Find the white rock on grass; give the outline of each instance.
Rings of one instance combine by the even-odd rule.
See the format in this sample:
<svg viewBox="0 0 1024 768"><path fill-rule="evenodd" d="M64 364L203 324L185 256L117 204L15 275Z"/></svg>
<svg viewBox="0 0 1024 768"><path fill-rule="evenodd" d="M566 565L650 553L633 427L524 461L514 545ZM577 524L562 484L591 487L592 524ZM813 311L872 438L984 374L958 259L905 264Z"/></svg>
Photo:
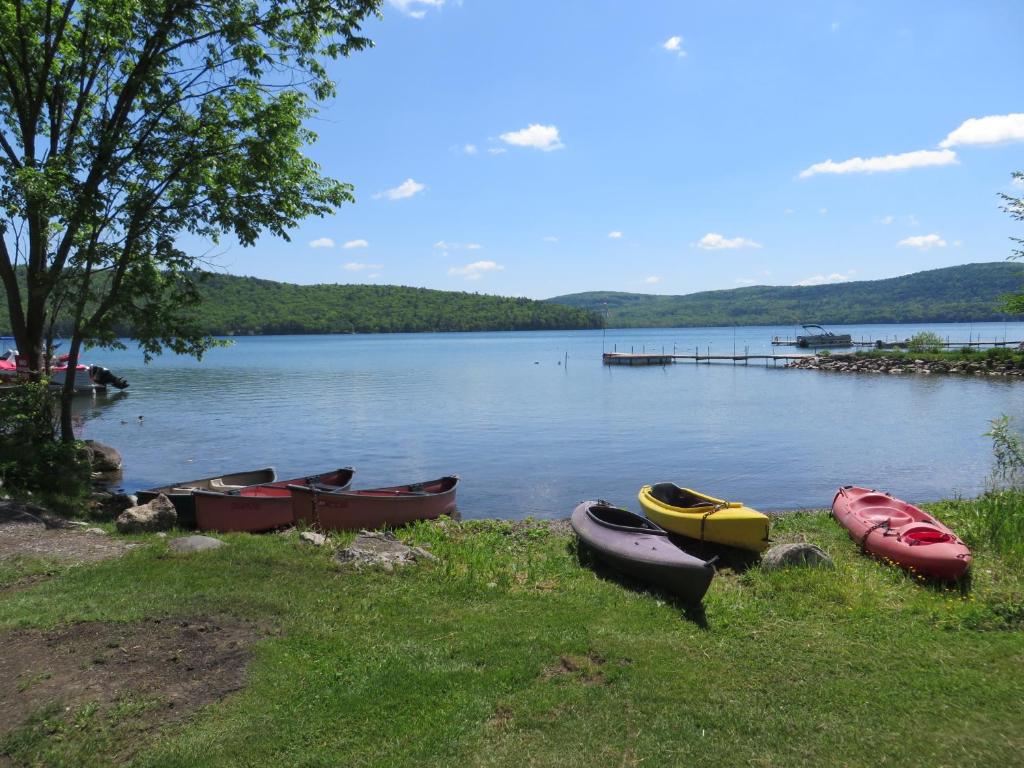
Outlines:
<svg viewBox="0 0 1024 768"><path fill-rule="evenodd" d="M191 553L216 549L225 545L225 542L215 538L199 535L192 535L171 540L168 544L168 548L177 553Z"/></svg>
<svg viewBox="0 0 1024 768"><path fill-rule="evenodd" d="M327 541L327 537L321 534L316 533L314 532L306 531L301 533L299 537L300 541L306 544L319 547L324 545Z"/></svg>
<svg viewBox="0 0 1024 768"><path fill-rule="evenodd" d="M761 562L762 569L768 571L777 570L796 566L832 568L833 562L827 553L815 545L807 543L789 543L777 545L771 548L762 555Z"/></svg>

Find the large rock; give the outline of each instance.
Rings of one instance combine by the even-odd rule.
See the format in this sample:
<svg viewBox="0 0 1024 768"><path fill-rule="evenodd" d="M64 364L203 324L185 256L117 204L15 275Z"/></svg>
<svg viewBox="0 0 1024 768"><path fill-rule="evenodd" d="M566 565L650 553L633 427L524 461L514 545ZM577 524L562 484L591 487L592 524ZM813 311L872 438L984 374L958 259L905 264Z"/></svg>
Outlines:
<svg viewBox="0 0 1024 768"><path fill-rule="evenodd" d="M436 560L435 556L418 547L410 547L403 544L389 532L361 531L351 546L338 552L334 557L338 562L358 568L378 566L388 571L398 567L414 564L421 560Z"/></svg>
<svg viewBox="0 0 1024 768"><path fill-rule="evenodd" d="M177 514L172 502L163 494L159 494L154 500L146 504L132 507L121 513L117 518L116 525L119 532L124 533L139 533L166 530L174 527L177 522Z"/></svg>
<svg viewBox="0 0 1024 768"><path fill-rule="evenodd" d="M769 571L777 570L797 566L829 568L833 566L833 561L823 550L813 544L803 543L791 543L774 546L762 555L761 562L762 569Z"/></svg>
<svg viewBox="0 0 1024 768"><path fill-rule="evenodd" d="M212 537L197 535L175 538L168 543L168 548L177 553L190 553L216 549L225 545L223 541Z"/></svg>
<svg viewBox="0 0 1024 768"><path fill-rule="evenodd" d="M91 440L86 440L85 442L88 452L89 458L93 471L106 473L113 472L120 472L123 466L123 460L121 455L117 450L112 447L97 441Z"/></svg>

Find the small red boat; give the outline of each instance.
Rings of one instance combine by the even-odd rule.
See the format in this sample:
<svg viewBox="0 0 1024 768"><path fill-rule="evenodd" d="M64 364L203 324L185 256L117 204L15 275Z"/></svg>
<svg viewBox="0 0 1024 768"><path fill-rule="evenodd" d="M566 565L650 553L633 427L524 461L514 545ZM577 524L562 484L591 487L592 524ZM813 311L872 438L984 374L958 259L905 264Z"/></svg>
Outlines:
<svg viewBox="0 0 1024 768"><path fill-rule="evenodd" d="M222 492L198 488L192 491L195 513L196 527L200 530L224 532L260 532L295 524L292 488L306 488L317 483L343 489L350 485L354 472L353 468L347 467L329 472L281 481L243 487Z"/></svg>
<svg viewBox="0 0 1024 768"><path fill-rule="evenodd" d="M351 491L320 482L301 486L290 485L296 521L304 521L323 530L354 530L401 526L417 520L432 519L455 512L455 499L458 476L446 476L435 480L391 487Z"/></svg>
<svg viewBox="0 0 1024 768"><path fill-rule="evenodd" d="M884 558L925 577L953 581L962 578L970 567L972 557L969 549L949 528L917 507L883 492L855 486L844 486L838 490L832 505L833 514L837 521L846 528L850 536L864 550L880 558Z"/></svg>

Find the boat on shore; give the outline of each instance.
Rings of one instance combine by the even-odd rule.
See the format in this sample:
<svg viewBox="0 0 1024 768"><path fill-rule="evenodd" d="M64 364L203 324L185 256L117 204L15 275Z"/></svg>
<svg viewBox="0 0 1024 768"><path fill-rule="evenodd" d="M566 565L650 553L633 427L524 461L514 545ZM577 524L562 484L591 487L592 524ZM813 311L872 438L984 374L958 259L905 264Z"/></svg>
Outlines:
<svg viewBox="0 0 1024 768"><path fill-rule="evenodd" d="M572 512L570 523L580 542L600 560L621 573L670 592L690 603L700 603L715 574L713 561L704 561L686 552L671 541L667 531L644 517L599 500L583 501Z"/></svg>
<svg viewBox="0 0 1024 768"><path fill-rule="evenodd" d="M865 551L879 558L889 560L904 568L922 576L949 581L959 580L968 572L972 558L969 548L945 525L916 506L876 490L854 486L843 486L837 491L832 504L833 517L847 530L850 537Z"/></svg>
<svg viewBox="0 0 1024 768"><path fill-rule="evenodd" d="M155 499L159 494L163 494L174 504L180 527L195 528L195 509L193 492L198 489L202 490L223 491L238 490L247 486L273 483L276 479L276 471L270 467L179 482L157 487L137 491L136 496L139 504L145 504Z"/></svg>
<svg viewBox="0 0 1024 768"><path fill-rule="evenodd" d="M292 494L296 522L304 522L324 530L354 530L401 526L418 520L435 519L443 515L452 515L456 508L456 492L459 479L453 475L428 481L389 487L353 491L323 483L313 483L306 485L287 485Z"/></svg>
<svg viewBox="0 0 1024 768"><path fill-rule="evenodd" d="M260 532L289 526L296 522L292 489L297 487L326 486L344 490L350 486L355 471L350 466L327 472L280 481L231 489L214 489L196 488L192 492L195 515L195 527L200 530L222 532Z"/></svg>
<svg viewBox="0 0 1024 768"><path fill-rule="evenodd" d="M801 326L806 333L802 335L796 335L796 346L805 348L820 347L847 347L852 345L852 336L848 334L835 334L818 325L807 324Z"/></svg>
<svg viewBox="0 0 1024 768"><path fill-rule="evenodd" d="M665 530L696 540L706 541L760 553L769 546L770 521L767 516L738 502L726 501L668 482L642 486L637 496L647 517Z"/></svg>
<svg viewBox="0 0 1024 768"><path fill-rule="evenodd" d="M76 366L74 389L75 393L102 391L112 387L125 390L129 385L124 378L117 376L105 367L97 365L86 365L81 363ZM27 374L18 368L18 355L16 349L7 349L0 357L0 383L15 383ZM62 355L55 359L55 364L50 368L49 383L52 388L56 389L64 386L68 368L68 355Z"/></svg>

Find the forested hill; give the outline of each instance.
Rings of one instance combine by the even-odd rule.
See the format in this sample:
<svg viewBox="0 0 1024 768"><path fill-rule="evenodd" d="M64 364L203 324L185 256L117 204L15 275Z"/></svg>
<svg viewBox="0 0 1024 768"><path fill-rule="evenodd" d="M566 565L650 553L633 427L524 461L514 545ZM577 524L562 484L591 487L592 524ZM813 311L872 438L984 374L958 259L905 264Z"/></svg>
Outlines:
<svg viewBox="0 0 1024 768"><path fill-rule="evenodd" d="M195 314L200 331L213 335L235 335L512 330L581 329L602 327L599 313L536 300L396 286L339 284L297 285L253 278L219 274L207 274L200 285L204 301ZM5 301L0 291L0 334L10 334L10 325ZM66 324L58 323L58 333L67 336ZM120 328L119 333L129 336L130 328Z"/></svg>
<svg viewBox="0 0 1024 768"><path fill-rule="evenodd" d="M972 264L926 271L891 279L812 286L758 286L671 296L608 292L579 293L548 299L553 303L607 313L607 327L665 327L755 325L788 325L804 323L851 324L905 322L955 322L1003 320L1009 317L999 310L1000 296L1024 289L1024 265L1004 262Z"/></svg>
<svg viewBox="0 0 1024 768"><path fill-rule="evenodd" d="M340 284L298 285L246 277L212 274L201 284L204 301L198 313L201 330L214 335L405 332L571 329L601 327L601 316L590 311L535 300L397 286Z"/></svg>

